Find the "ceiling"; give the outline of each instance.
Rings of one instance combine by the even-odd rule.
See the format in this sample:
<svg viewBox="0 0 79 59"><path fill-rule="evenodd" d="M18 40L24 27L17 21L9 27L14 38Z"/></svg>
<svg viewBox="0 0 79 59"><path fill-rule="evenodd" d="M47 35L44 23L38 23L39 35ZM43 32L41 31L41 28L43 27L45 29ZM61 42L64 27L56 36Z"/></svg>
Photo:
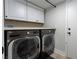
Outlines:
<svg viewBox="0 0 79 59"><path fill-rule="evenodd" d="M34 4L39 6L40 7L44 8L45 9L49 7L51 7L51 5L44 0L27 0L30 2ZM53 4L55 5L61 2L66 1L64 0L47 0L49 1Z"/></svg>

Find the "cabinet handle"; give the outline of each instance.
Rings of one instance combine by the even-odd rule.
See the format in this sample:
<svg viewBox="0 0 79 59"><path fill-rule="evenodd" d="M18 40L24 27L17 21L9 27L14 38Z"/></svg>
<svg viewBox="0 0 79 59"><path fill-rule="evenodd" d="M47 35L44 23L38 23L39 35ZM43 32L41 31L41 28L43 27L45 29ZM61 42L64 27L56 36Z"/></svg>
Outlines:
<svg viewBox="0 0 79 59"><path fill-rule="evenodd" d="M2 46L2 55L4 52L4 48Z"/></svg>
<svg viewBox="0 0 79 59"><path fill-rule="evenodd" d="M4 16L7 17L9 16Z"/></svg>

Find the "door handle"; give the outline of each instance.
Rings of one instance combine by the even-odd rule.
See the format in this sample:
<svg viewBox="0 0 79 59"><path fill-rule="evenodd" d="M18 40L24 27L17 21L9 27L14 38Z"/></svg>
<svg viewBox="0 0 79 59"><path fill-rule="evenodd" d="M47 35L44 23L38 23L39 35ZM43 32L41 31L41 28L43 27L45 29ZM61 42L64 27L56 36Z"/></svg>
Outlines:
<svg viewBox="0 0 79 59"><path fill-rule="evenodd" d="M71 28L68 28L68 30L71 30Z"/></svg>
<svg viewBox="0 0 79 59"><path fill-rule="evenodd" d="M67 32L68 35L71 35L71 32Z"/></svg>

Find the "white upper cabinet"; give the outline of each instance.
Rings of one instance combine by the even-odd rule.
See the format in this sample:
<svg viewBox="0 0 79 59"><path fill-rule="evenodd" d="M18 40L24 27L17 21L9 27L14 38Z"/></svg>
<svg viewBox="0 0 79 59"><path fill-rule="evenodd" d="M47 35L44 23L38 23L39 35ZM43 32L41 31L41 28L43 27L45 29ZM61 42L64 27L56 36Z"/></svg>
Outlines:
<svg viewBox="0 0 79 59"><path fill-rule="evenodd" d="M44 9L38 7L32 4L29 4L28 2L28 20L31 21L35 22L44 23Z"/></svg>
<svg viewBox="0 0 79 59"><path fill-rule="evenodd" d="M5 17L6 19L19 20L27 20L28 15L27 17L27 11L26 2L25 2L21 0L5 0Z"/></svg>
<svg viewBox="0 0 79 59"><path fill-rule="evenodd" d="M32 4L25 2L27 1L21 0L5 0L5 19L9 20L7 19L14 20L27 21L31 22L44 23L44 9L38 7Z"/></svg>

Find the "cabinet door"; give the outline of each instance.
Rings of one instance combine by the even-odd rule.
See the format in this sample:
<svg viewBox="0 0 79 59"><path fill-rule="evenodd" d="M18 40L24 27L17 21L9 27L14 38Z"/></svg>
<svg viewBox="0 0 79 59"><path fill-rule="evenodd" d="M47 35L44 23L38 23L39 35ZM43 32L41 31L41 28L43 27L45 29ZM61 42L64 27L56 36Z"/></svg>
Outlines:
<svg viewBox="0 0 79 59"><path fill-rule="evenodd" d="M20 0L5 0L5 19L9 19L18 20L25 20L23 21L27 20L27 10L26 1Z"/></svg>
<svg viewBox="0 0 79 59"><path fill-rule="evenodd" d="M30 21L40 23L44 23L44 9L38 7L32 4L28 3L28 21Z"/></svg>

